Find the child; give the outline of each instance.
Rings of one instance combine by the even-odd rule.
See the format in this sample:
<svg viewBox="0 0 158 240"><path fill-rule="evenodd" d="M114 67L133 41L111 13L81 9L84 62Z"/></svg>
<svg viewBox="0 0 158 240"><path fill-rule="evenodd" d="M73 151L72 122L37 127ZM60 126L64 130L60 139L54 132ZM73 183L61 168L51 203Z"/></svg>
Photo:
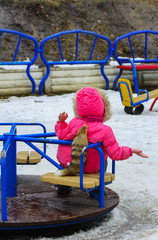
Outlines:
<svg viewBox="0 0 158 240"><path fill-rule="evenodd" d="M102 147L105 157L105 163L107 160L108 155L112 160L121 160L128 159L134 153L144 158L149 157L142 153L142 151L138 149L133 149L127 146L120 147L117 141L111 128L103 123L111 117L110 105L107 96L103 90L87 87L82 89L77 92L73 101L73 107L75 116L68 125L65 121L68 117L68 114L64 112L59 114L58 120L55 126L55 131L58 138L62 140L73 140L76 135L77 131L85 124L87 125L88 129L87 133L88 141L93 143L102 142L103 146ZM84 173L95 173L99 171L100 167L100 159L99 154L97 150L92 148L87 151L87 161L84 169ZM59 162L64 168L68 166L71 162L71 146L65 145L59 145L57 153L57 158Z"/></svg>

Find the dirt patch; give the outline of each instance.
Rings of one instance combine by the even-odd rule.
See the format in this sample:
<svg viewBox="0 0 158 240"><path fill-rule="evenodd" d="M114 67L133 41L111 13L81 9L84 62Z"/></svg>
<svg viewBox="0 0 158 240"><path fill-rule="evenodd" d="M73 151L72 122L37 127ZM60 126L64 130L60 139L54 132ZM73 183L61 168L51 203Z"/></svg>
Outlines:
<svg viewBox="0 0 158 240"><path fill-rule="evenodd" d="M67 30L76 29L80 29L92 31L99 33L110 38L112 43L117 37L132 31L147 29L158 31L157 18L158 4L158 0L111 0L107 1L103 0L34 0L1 0L0 7L1 17L0 28L16 30L25 33L34 37L38 40L39 44L46 37L55 33ZM120 49L120 54L129 55L129 50L125 43ZM144 44L138 39L139 45L136 52L141 55L144 51ZM4 56L12 47L12 41L10 41L6 50L4 48ZM154 52L157 45L157 38L152 44L151 53ZM27 49L23 48L24 55L26 56L31 49ZM99 55L101 50L99 48L97 54ZM40 60L38 59L38 63L40 64Z"/></svg>

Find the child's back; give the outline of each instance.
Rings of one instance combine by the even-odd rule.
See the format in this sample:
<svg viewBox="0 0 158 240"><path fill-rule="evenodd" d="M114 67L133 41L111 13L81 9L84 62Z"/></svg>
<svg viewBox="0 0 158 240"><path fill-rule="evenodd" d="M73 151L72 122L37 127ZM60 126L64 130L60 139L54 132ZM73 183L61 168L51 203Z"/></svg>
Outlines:
<svg viewBox="0 0 158 240"><path fill-rule="evenodd" d="M87 132L88 142L96 143L97 142L102 142L102 148L104 152L106 162L108 156L114 160L123 160L129 158L132 154L133 151L137 154L144 157L140 150L134 149L134 150L126 146L120 147L111 128L103 123L105 121L109 119L111 115L110 106L108 99L104 91L98 89L92 88L84 88L77 92L73 101L73 105L75 116L68 125L65 121L68 116L65 112L59 115L59 120L55 126L55 130L57 135L59 139L73 140L77 133L80 128L86 123L88 129ZM99 171L100 167L100 157L98 151L93 148L87 151L87 161L83 172L90 173L94 173ZM69 166L72 160L72 150L71 146L59 145L57 156L59 162L64 168Z"/></svg>

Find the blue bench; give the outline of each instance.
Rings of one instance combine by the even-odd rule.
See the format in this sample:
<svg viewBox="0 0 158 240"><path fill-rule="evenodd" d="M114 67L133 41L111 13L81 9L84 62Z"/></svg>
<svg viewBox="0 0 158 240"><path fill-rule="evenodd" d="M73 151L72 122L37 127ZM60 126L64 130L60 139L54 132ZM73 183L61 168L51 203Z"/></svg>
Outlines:
<svg viewBox="0 0 158 240"><path fill-rule="evenodd" d="M26 69L26 73L28 77L31 82L32 86L32 94L35 94L36 85L34 80L32 76L31 77L30 69L33 64L36 60L38 55L38 44L37 40L33 37L22 33L17 31L11 30L0 29L0 66L5 65L22 65L27 66ZM30 47L32 47L32 56L23 56L23 53L24 47L25 49L27 44ZM4 51L7 47L9 50L9 44L11 45L10 52L10 56L8 50L7 54L3 54ZM17 40L17 44L11 43L11 42L13 38L15 43ZM26 59L26 57L30 57L32 59ZM23 44L24 42L25 46ZM24 57L23 58L23 59L20 58ZM19 60L16 59L19 58Z"/></svg>
<svg viewBox="0 0 158 240"><path fill-rule="evenodd" d="M147 30L143 30L139 31L131 32L129 33L121 36L117 38L114 42L113 46L113 50L114 56L117 61L120 65L116 67L120 69L120 70L113 83L113 89L116 89L116 85L124 70L125 71L130 71L130 69L133 73L133 76L135 92L138 96L140 94L139 91L138 81L137 74L138 71L149 70L149 71L154 70L158 70L158 56L156 50L155 51L156 55L154 56L150 56L150 47L152 43L152 38L156 38L156 36L158 40L158 33L157 31ZM131 58L124 57L120 57L118 56L119 44L126 44L129 48L131 54ZM138 42L143 40L144 44L144 59L140 59L136 54L138 54Z"/></svg>
<svg viewBox="0 0 158 240"><path fill-rule="evenodd" d="M43 91L43 86L50 73L50 66L56 65L73 64L101 64L101 73L104 78L106 82L106 89L109 89L109 81L104 71L104 67L111 55L112 49L112 45L110 39L106 37L96 33L88 31L80 30L69 30L71 31L66 31L55 34L47 37L41 42L40 51L41 58L47 68L46 74L41 81L39 87L39 95L42 95ZM103 54L100 56L94 57L94 52L96 48L100 48ZM88 55L88 51L87 49L89 45L91 45L89 51L89 55L87 59L85 57L85 50ZM50 54L54 55L54 60L52 60L53 56L50 58ZM73 50L75 45L75 51ZM85 44L91 42L89 44ZM47 56L48 54L49 52L49 56Z"/></svg>
<svg viewBox="0 0 158 240"><path fill-rule="evenodd" d="M30 72L30 68L36 60L40 51L41 60L42 60L46 67L46 73L40 82L39 87L39 95L42 95L44 83L48 77L50 73L50 66L58 65L89 64L99 64L101 73L104 78L106 82L106 89L109 89L109 81L104 71L104 67L110 58L113 52L115 58L120 65L116 67L120 69L120 70L113 83L113 88L116 89L116 85L118 80L122 75L123 71L130 70L134 73L133 74L135 93L136 92L138 96L140 93L138 85L137 71L141 70L158 70L158 56L153 57L149 57L149 45L151 36L157 37L158 32L149 30L145 30L133 32L127 34L119 37L114 41L113 48L110 39L102 35L98 34L94 32L82 30L76 30L64 31L47 37L42 40L40 47L38 47L38 43L35 38L17 31L10 30L0 29L0 47L1 51L0 56L0 65L27 65L26 72L32 84L32 94L35 94L36 84ZM135 55L134 47L139 45L132 39L135 37L144 37L144 59L138 59ZM131 54L132 58L123 57L119 57L117 53L119 48L119 44L126 40L127 41ZM12 47L12 56L6 55L3 54L3 50L7 47L7 43L11 41L13 37L17 37L17 44ZM24 45L27 45L32 48L32 53L31 60L25 60L27 56L22 56L25 58L21 60L21 59L24 48L23 42L27 43L25 42L28 41L30 42ZM100 56L94 53L96 50L100 52ZM17 60L18 57L20 60Z"/></svg>

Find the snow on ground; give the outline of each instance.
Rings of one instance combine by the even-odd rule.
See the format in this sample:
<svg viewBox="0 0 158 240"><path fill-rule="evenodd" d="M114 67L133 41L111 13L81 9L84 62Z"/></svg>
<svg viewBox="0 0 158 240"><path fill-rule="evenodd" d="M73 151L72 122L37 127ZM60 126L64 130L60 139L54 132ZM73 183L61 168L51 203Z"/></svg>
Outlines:
<svg viewBox="0 0 158 240"><path fill-rule="evenodd" d="M98 225L86 231L86 233L82 230L72 235L64 237L58 239L76 240L80 239L93 240L101 240L105 239L112 240L116 239L119 240L158 240L158 192L157 188L158 174L158 128L158 101L155 105L152 112L147 111L151 104L152 100L144 104L145 108L144 112L140 115L128 115L124 113L120 98L119 93L115 91L109 90L106 92L111 103L113 115L106 123L111 126L120 145L127 145L131 147L135 147L140 149L150 157L146 160L135 155L127 160L116 162L116 181L109 187L118 193L120 197L120 203L112 212L108 220L106 218ZM68 112L69 116L68 121L73 117L72 100L74 93L57 96L42 96L38 97L34 96L24 97L12 97L0 100L1 118L1 122L23 122L27 123L36 122L43 123L46 127L48 132L54 131L54 126L60 112L64 111ZM48 162L44 158L40 164L33 166L18 166L18 174L40 174L57 170ZM39 127L34 126L32 127L19 127L18 133L24 134L25 133L42 132ZM48 154L55 160L56 156L57 145L48 145L47 150ZM24 150L28 147L23 144L18 144L19 150ZM1 134L8 131L9 127L1 127ZM50 240L55 238L44 238L42 237L37 240ZM110 166L110 158L109 160L109 168Z"/></svg>

